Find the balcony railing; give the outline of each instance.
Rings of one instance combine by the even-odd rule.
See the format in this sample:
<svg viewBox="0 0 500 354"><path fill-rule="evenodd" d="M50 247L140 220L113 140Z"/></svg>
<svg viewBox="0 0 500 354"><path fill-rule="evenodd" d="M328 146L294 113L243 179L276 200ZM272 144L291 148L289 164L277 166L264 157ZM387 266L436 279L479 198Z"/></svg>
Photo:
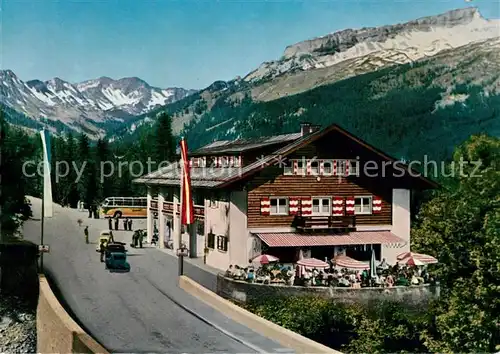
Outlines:
<svg viewBox="0 0 500 354"><path fill-rule="evenodd" d="M205 210L204 206L196 205L194 205L194 213L195 217L200 218L204 218L205 212ZM164 212L169 215L173 215L174 206L174 202L164 202L163 205L163 212ZM177 211L176 215L179 215L179 211Z"/></svg>
<svg viewBox="0 0 500 354"><path fill-rule="evenodd" d="M356 225L356 221L355 216L296 216L294 222L295 227L300 230L308 231L313 230L344 229L355 229Z"/></svg>

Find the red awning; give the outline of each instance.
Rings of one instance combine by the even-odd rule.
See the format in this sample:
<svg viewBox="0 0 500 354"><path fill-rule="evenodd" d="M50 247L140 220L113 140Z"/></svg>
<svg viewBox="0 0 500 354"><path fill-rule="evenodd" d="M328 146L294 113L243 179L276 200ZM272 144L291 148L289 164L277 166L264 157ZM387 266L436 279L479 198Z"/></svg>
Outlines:
<svg viewBox="0 0 500 354"><path fill-rule="evenodd" d="M254 234L270 247L299 247L322 246L342 246L353 245L376 244L384 244L405 243L405 241L388 231L357 231L346 234L332 235L307 235L296 233L258 233Z"/></svg>
<svg viewBox="0 0 500 354"><path fill-rule="evenodd" d="M370 266L369 262L363 262L359 261L347 256L343 255L339 255L339 256L334 257L333 261L335 265L342 268L355 269L368 269L371 267Z"/></svg>

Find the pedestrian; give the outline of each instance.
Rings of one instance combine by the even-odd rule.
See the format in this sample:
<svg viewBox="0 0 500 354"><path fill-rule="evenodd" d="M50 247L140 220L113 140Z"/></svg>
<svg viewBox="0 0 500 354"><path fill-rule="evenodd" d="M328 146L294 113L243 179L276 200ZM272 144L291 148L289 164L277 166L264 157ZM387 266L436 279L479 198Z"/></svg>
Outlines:
<svg viewBox="0 0 500 354"><path fill-rule="evenodd" d="M123 221L124 230L127 230L128 222L128 218L125 218Z"/></svg>
<svg viewBox="0 0 500 354"><path fill-rule="evenodd" d="M84 230L85 240L86 244L89 244L89 235L88 226L86 226Z"/></svg>
<svg viewBox="0 0 500 354"><path fill-rule="evenodd" d="M92 218L92 205L89 203L87 203L87 207L89 215L88 214L88 218Z"/></svg>
<svg viewBox="0 0 500 354"><path fill-rule="evenodd" d="M103 262L104 262L104 258L106 249L106 242L103 238L100 242L99 248L100 254L100 261Z"/></svg>
<svg viewBox="0 0 500 354"><path fill-rule="evenodd" d="M112 219L111 216L108 220L109 230L112 230Z"/></svg>
<svg viewBox="0 0 500 354"><path fill-rule="evenodd" d="M117 216L115 219L115 230L118 230L119 223L119 219Z"/></svg>
<svg viewBox="0 0 500 354"><path fill-rule="evenodd" d="M143 248L143 235L144 237L142 230L140 230L138 231L139 247L142 248Z"/></svg>
<svg viewBox="0 0 500 354"><path fill-rule="evenodd" d="M128 227L129 231L132 231L132 219L129 219L128 222Z"/></svg>

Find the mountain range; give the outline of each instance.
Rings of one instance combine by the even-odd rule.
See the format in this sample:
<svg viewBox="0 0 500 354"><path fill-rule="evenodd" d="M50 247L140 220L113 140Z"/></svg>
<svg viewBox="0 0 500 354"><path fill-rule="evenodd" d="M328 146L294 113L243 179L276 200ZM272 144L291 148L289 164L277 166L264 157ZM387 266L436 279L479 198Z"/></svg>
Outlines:
<svg viewBox="0 0 500 354"><path fill-rule="evenodd" d="M78 131L84 131L95 137L105 134L104 126L124 122L130 117L148 112L156 108L183 98L196 91L179 88L169 88L163 89L151 86L144 81L136 77L125 78L114 80L108 77L104 77L73 84L56 77L47 81L36 80L22 81L12 70L0 70L0 103L36 121L45 118L45 122L58 122L63 124L52 124L53 131L57 125Z"/></svg>
<svg viewBox="0 0 500 354"><path fill-rule="evenodd" d="M381 129L396 129L386 125L395 117L384 117L369 111L355 114L359 106L399 115L397 124L409 123L397 129L411 131L410 123L415 106L424 110L419 113L419 119L432 121L433 131L428 137L437 137L456 123L460 125L460 133L441 145L443 149L472 133L487 129L500 133L498 97L500 88L500 20L491 20L483 18L477 8L469 7L418 19L404 23L369 28L347 29L287 46L281 58L263 63L245 76L228 81L216 81L208 87L198 91L182 90L164 105L155 108L149 103L153 94L145 95L140 104L132 104L106 87L106 78L99 79L98 94L92 94L94 104L92 112L105 112L94 115L87 114L84 120L93 124L111 140L135 140L144 132L150 130L158 112L165 111L172 115L174 133L189 136L194 146L216 140L292 131L297 130L297 121L305 119L323 124L338 122L365 137ZM67 110L65 103L52 106L53 118L74 125L73 118L63 116ZM471 115L476 114L483 127L473 126L479 122L473 119L449 122L444 117L463 116L465 111ZM33 117L28 109L20 110L18 103L10 99L7 106ZM101 102L101 95L116 97L112 108ZM386 110L389 101L394 103L394 97L398 97L397 110ZM9 92L11 85L0 89L0 100L5 101L5 91ZM86 83L72 86L85 92ZM126 87L127 78L120 86L115 80L112 87ZM479 102L488 107L479 112L471 111L480 107ZM130 97L130 91L121 91L125 97ZM387 142L382 139L378 144L382 147ZM401 149L397 154L408 154ZM443 126L435 126L436 122L441 122ZM158 94L164 90L154 89ZM91 81L88 86L97 85ZM404 91L408 97L400 95ZM124 113L131 115L123 118Z"/></svg>
<svg viewBox="0 0 500 354"><path fill-rule="evenodd" d="M258 68L244 76L228 81L217 81L208 87L182 100L137 117L110 135L116 137L128 133L138 133L137 128L143 126L147 127L154 122L154 116L158 111L165 110L174 116L174 132L180 133L186 124L191 125L207 119L204 115L213 113L221 106L229 105L236 106L247 96L255 103L271 101L306 92L315 88L325 86L360 75L406 64L412 65L432 58L439 54L443 65L447 65L447 56L458 66L460 59L455 53L462 52L464 47L487 40L493 40L500 37L500 20L490 20L483 18L477 8L470 7L450 11L443 14L421 18L406 23L369 28L348 29L288 46L280 59L263 63ZM236 126L231 125L225 130L217 129L222 127L219 122L207 128L212 134L223 135L228 131L236 130ZM475 83L494 73L478 71ZM490 48L494 51L500 51L500 47L495 44ZM228 117L228 121L234 122L234 117ZM491 65L498 62L495 57ZM454 79L460 80L459 76Z"/></svg>

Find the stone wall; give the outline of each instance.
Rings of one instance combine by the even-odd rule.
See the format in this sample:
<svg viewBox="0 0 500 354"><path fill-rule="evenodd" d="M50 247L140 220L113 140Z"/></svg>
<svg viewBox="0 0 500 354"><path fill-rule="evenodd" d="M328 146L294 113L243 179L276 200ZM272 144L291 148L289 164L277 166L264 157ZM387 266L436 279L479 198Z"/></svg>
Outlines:
<svg viewBox="0 0 500 354"><path fill-rule="evenodd" d="M390 288L362 288L358 289L348 288L314 287L285 286L277 285L269 285L237 281L218 274L217 281L217 292L220 296L240 302L246 302L269 296L301 296L314 295L335 300L341 302L350 303L354 302L361 303L365 303L373 301L390 300L394 301L417 304L424 303L439 296L439 286L424 285L416 286L398 286Z"/></svg>
<svg viewBox="0 0 500 354"><path fill-rule="evenodd" d="M40 276L40 292L37 310L37 353L99 353L106 354L109 352L99 344L84 331L69 315L64 309L57 299L44 276Z"/></svg>
<svg viewBox="0 0 500 354"><path fill-rule="evenodd" d="M38 268L37 264L38 256L38 246L30 242L13 238L0 244L0 292L5 295L12 295L21 297L27 300L32 301L36 304L38 296Z"/></svg>

